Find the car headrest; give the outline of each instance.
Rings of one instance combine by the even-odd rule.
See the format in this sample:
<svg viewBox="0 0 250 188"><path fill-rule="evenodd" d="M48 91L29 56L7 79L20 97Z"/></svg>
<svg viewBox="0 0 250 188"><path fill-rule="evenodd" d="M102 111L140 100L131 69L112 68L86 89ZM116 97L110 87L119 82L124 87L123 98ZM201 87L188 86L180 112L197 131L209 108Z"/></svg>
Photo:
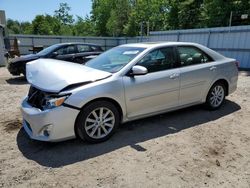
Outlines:
<svg viewBox="0 0 250 188"><path fill-rule="evenodd" d="M192 58L193 58L193 63L196 64L201 63L202 58L202 54L200 53L195 53Z"/></svg>
<svg viewBox="0 0 250 188"><path fill-rule="evenodd" d="M184 62L188 59L189 55L187 54L180 54L180 59L183 63Z"/></svg>

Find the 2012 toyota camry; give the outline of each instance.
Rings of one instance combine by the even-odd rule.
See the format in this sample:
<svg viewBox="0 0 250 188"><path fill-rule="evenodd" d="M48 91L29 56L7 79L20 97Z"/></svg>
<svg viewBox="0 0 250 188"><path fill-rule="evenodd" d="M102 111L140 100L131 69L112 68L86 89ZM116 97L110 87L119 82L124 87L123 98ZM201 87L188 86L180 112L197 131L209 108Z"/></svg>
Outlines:
<svg viewBox="0 0 250 188"><path fill-rule="evenodd" d="M31 85L28 95L22 102L23 127L30 137L33 139L45 141L59 141L72 138L77 137L90 142L99 142L107 140L115 131L118 125L121 123L178 109L197 104L205 103L208 108L212 110L218 109L223 103L226 96L235 91L237 87L238 73L237 64L236 60L225 57L214 51L201 45L193 43L167 42L163 43L148 43L128 44L116 47L102 54L85 65L81 65L49 59L40 59L27 64L27 79Z"/></svg>

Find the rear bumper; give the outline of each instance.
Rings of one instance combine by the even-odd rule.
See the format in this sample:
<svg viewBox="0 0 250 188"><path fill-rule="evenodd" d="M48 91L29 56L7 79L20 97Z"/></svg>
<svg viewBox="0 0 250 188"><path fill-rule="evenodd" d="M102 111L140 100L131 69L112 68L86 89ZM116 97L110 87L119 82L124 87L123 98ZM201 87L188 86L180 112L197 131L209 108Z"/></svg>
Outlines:
<svg viewBox="0 0 250 188"><path fill-rule="evenodd" d="M234 92L234 90L235 92L237 88L238 76L238 72L237 75L233 76L230 81L228 92L228 94L230 94Z"/></svg>
<svg viewBox="0 0 250 188"><path fill-rule="evenodd" d="M23 118L23 126L26 132L32 140L33 139L43 141L55 142L70 139L75 137L74 126L76 118L79 112L78 110L62 106L56 108L43 111L40 110L31 106L27 103L27 98L25 98L22 103L21 110Z"/></svg>

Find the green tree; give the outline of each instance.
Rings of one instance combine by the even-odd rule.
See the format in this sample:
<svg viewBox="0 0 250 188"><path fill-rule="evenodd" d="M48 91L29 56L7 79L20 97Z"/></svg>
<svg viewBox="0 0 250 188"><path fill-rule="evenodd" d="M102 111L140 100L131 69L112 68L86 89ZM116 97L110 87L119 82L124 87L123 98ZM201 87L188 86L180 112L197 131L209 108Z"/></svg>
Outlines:
<svg viewBox="0 0 250 188"><path fill-rule="evenodd" d="M200 21L199 19L201 15L201 6L203 2L203 0L184 0L179 4L178 19L179 23L179 27L182 29L187 29L199 27L199 23Z"/></svg>
<svg viewBox="0 0 250 188"><path fill-rule="evenodd" d="M128 21L130 10L131 7L130 6L129 0L116 0L114 6L110 12L110 16L107 22L106 26L107 30L109 33L109 35L116 36L120 36L124 35L123 29L124 31L125 26Z"/></svg>
<svg viewBox="0 0 250 188"><path fill-rule="evenodd" d="M75 24L74 23L73 31L73 35L80 36L94 36L95 34L94 25L91 19L87 16L86 15L85 19L81 18L82 17L77 16L77 20Z"/></svg>
<svg viewBox="0 0 250 188"><path fill-rule="evenodd" d="M19 22L16 20L8 19L7 22L7 27L10 34L32 34L31 27L31 23L27 22Z"/></svg>
<svg viewBox="0 0 250 188"><path fill-rule="evenodd" d="M37 15L33 21L32 22L32 32L33 34L46 35L58 35L62 34L62 27L59 20L56 18L49 15Z"/></svg>
<svg viewBox="0 0 250 188"><path fill-rule="evenodd" d="M20 34L21 32L20 23L16 20L8 19L7 22L7 27L10 34Z"/></svg>
<svg viewBox="0 0 250 188"><path fill-rule="evenodd" d="M135 36L139 34L139 30L138 21L136 21L136 13L133 9L130 13L128 20L129 21L125 24L123 32L124 32L124 35L129 36Z"/></svg>
<svg viewBox="0 0 250 188"><path fill-rule="evenodd" d="M108 19L110 18L110 14L115 1L113 0L92 0L92 9L91 14L92 14L91 18L94 23L96 35L99 36L108 36L109 34L109 33L106 27L107 25Z"/></svg>
<svg viewBox="0 0 250 188"><path fill-rule="evenodd" d="M65 25L69 25L73 24L74 21L73 16L74 15L70 15L69 12L71 9L68 5L67 3L60 3L60 6L58 10L55 10L54 15L54 17L58 19L61 23Z"/></svg>
<svg viewBox="0 0 250 188"><path fill-rule="evenodd" d="M164 0L137 0L135 1L131 1L132 8L131 9L129 16L128 22L125 26L124 33L127 35L139 35L140 33L141 28L141 24L143 24L143 33L145 36L147 29L148 25L151 31L156 30L163 30L165 26L167 14L169 10L168 11L169 6L168 2Z"/></svg>
<svg viewBox="0 0 250 188"><path fill-rule="evenodd" d="M76 22L74 22L73 15L69 14L70 8L67 3L61 3L58 10L55 10L54 16L46 15L37 15L32 23L26 22L19 22L15 20L7 19L7 25L9 33L20 34L62 35L93 36L136 36L142 34L146 35L148 26L150 31L178 29L186 29L208 27L215 27L228 26L229 23L230 13L233 12L232 25L250 24L250 18L244 20L240 19L242 14L246 14L250 15L250 0L232 0L228 1L222 0L93 0L91 16L89 17L82 18L78 16ZM143 24L143 29L141 34L141 26Z"/></svg>
<svg viewBox="0 0 250 188"><path fill-rule="evenodd" d="M166 29L179 29L179 1L174 0L169 2L168 13L166 17L165 28Z"/></svg>
<svg viewBox="0 0 250 188"><path fill-rule="evenodd" d="M201 14L202 24L203 27L217 27L228 26L231 12L231 10L233 14L232 21L232 25L235 25L250 24L250 19L244 20L241 19L241 15L244 14L250 14L250 1L248 0L233 0L229 1L221 0L204 0Z"/></svg>
<svg viewBox="0 0 250 188"><path fill-rule="evenodd" d="M21 22L20 25L20 34L32 34L32 24L29 22Z"/></svg>

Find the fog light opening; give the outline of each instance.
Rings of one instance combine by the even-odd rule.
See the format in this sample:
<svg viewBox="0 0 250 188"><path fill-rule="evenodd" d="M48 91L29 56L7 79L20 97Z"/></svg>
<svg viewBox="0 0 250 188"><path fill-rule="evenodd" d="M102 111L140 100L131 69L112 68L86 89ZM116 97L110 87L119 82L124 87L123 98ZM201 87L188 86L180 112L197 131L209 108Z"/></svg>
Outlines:
<svg viewBox="0 0 250 188"><path fill-rule="evenodd" d="M44 130L43 133L44 136L49 137L50 136L50 132L48 130Z"/></svg>
<svg viewBox="0 0 250 188"><path fill-rule="evenodd" d="M49 126L46 126L42 129L41 134L46 137L49 137L51 133L52 129L52 125L47 125Z"/></svg>

